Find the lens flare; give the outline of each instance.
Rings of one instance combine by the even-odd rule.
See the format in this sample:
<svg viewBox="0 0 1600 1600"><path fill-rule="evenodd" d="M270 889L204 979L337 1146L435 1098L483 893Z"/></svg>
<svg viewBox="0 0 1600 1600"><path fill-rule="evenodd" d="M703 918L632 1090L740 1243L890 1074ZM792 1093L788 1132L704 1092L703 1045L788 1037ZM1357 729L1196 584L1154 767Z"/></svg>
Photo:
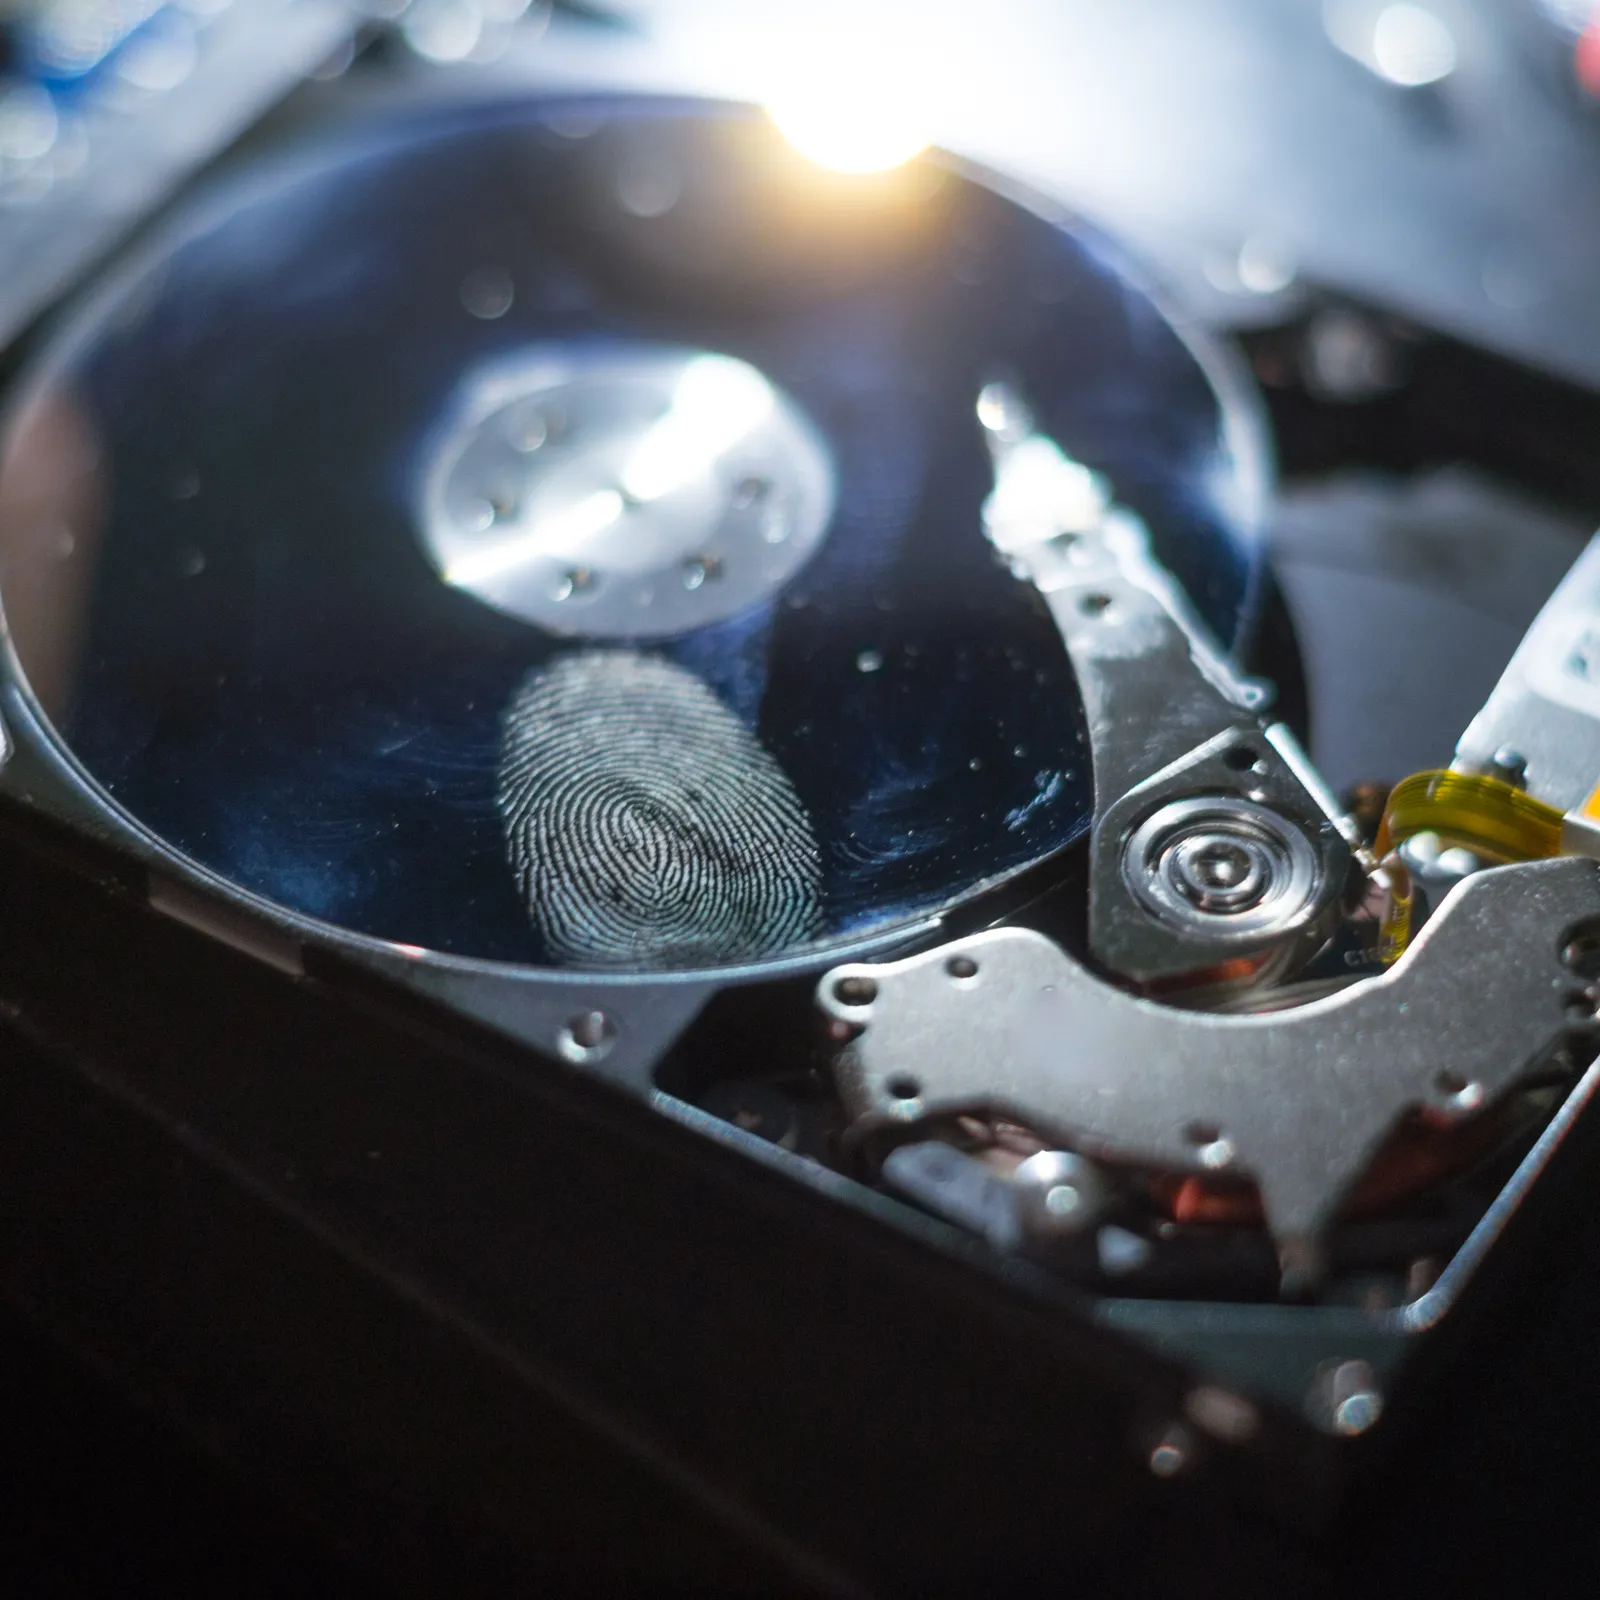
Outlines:
<svg viewBox="0 0 1600 1600"><path fill-rule="evenodd" d="M868 174L890 170L912 159L929 145L938 74L915 34L904 32L888 38L872 37L857 29L843 35L818 34L794 50L782 64L769 64L763 103L778 128L799 152L822 167L844 174Z"/></svg>

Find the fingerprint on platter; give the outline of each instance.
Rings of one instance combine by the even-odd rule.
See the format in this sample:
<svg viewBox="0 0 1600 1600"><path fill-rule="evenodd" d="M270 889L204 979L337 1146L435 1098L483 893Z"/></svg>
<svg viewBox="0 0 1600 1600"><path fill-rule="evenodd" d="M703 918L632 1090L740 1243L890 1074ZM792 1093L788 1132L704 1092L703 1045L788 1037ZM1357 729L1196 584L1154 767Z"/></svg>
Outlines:
<svg viewBox="0 0 1600 1600"><path fill-rule="evenodd" d="M498 793L509 859L536 929L553 961L567 965L645 969L719 964L773 954L816 935L820 919L820 856L808 815L785 771L702 679L660 657L620 649L569 654L527 675L504 714Z"/></svg>

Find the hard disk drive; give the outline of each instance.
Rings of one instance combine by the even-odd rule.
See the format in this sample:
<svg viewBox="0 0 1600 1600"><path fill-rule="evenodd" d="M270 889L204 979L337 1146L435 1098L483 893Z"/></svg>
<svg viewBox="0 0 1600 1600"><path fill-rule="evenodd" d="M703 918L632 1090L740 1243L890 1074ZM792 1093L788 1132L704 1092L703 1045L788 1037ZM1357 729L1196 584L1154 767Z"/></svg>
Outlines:
<svg viewBox="0 0 1600 1600"><path fill-rule="evenodd" d="M14 347L0 443L5 1010L17 1054L5 1091L5 1276L12 1294L90 1358L424 1588L436 1523L617 1586L641 1581L621 1547L640 1540L663 1584L911 1590L1060 1559L1115 1498L1224 1490L1304 1516L1403 1425L1592 1120L1600 956L1600 550L1580 549L1447 764L1328 782L1308 753L1303 669L1266 550L1275 479L1261 334L1239 343L1183 315L1108 234L1010 177L933 149L864 173L819 165L759 108L726 99L552 88L399 95L271 130L179 195Z"/></svg>

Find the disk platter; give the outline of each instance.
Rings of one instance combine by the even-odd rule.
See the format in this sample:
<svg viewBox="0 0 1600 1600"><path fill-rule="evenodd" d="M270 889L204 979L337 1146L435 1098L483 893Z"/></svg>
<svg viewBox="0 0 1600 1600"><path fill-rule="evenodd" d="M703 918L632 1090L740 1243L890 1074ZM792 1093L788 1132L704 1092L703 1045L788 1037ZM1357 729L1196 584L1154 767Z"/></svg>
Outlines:
<svg viewBox="0 0 1600 1600"><path fill-rule="evenodd" d="M218 182L62 323L13 407L0 466L0 596L27 689L91 789L204 874L346 933L489 961L610 971L713 968L785 955L931 916L1067 847L1092 823L1093 791L1081 703L1062 639L1035 591L997 559L980 526L994 474L978 412L991 384L1025 395L1036 430L1114 486L1224 648L1251 623L1263 461L1247 412L1096 234L931 154L878 176L831 175L796 155L758 112L718 105L599 98L413 114Z"/></svg>

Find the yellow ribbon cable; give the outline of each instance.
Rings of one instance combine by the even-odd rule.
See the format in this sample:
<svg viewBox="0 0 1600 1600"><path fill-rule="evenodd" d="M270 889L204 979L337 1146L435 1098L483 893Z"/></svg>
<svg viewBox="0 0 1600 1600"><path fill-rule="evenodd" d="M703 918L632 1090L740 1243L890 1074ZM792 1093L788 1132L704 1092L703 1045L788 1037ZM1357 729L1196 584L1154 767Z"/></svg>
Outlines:
<svg viewBox="0 0 1600 1600"><path fill-rule="evenodd" d="M1385 871L1386 898L1379 939L1380 958L1389 965L1405 950L1412 932L1413 897L1404 863L1392 853L1406 840L1428 831L1437 834L1444 847L1461 846L1498 864L1558 855L1563 849L1563 813L1510 784L1493 777L1433 769L1406 778L1391 791L1373 849Z"/></svg>
<svg viewBox="0 0 1600 1600"><path fill-rule="evenodd" d="M1436 832L1447 847L1462 846L1499 864L1553 856L1562 852L1563 813L1506 782L1488 776L1437 770L1418 773L1400 782L1390 793L1374 850L1380 859L1406 840L1424 832Z"/></svg>
<svg viewBox="0 0 1600 1600"><path fill-rule="evenodd" d="M1382 860L1373 875L1373 880L1382 887L1383 897L1377 952L1383 965L1388 966L1398 959L1409 943L1413 930L1414 892L1408 871L1402 859L1396 853Z"/></svg>

